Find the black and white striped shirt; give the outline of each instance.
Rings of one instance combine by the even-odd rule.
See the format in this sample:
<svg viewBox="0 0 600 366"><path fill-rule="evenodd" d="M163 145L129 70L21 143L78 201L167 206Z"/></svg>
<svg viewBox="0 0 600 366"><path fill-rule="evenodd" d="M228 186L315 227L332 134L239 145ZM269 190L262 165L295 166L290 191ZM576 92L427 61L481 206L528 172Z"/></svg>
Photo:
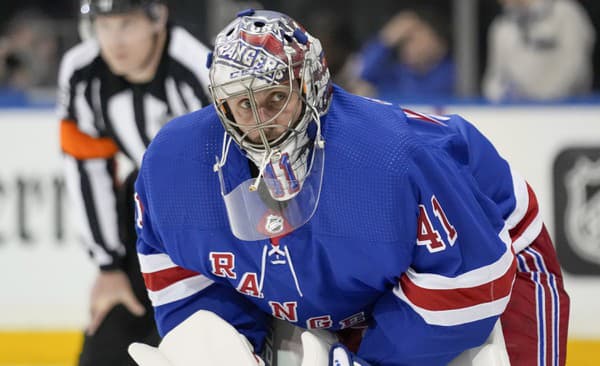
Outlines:
<svg viewBox="0 0 600 366"><path fill-rule="evenodd" d="M61 63L59 78L59 98L58 109L61 122L61 145L65 158L65 172L68 190L75 207L75 215L79 222L84 242L91 255L102 269L118 268L126 249L119 239L116 194L116 179L115 156L121 151L135 166L139 166L146 148L161 126L174 117L200 108L208 103L208 71L206 67L206 59L209 49L185 30L176 26L169 26L168 36L155 77L151 82L144 84L133 84L112 73L100 55L100 50L96 40L91 40L80 43L65 54Z"/></svg>

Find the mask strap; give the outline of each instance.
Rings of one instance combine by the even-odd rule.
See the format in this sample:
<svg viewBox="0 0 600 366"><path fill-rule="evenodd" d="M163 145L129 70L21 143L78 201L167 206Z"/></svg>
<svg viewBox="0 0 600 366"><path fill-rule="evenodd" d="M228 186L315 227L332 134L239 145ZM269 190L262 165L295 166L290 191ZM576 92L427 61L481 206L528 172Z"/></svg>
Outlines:
<svg viewBox="0 0 600 366"><path fill-rule="evenodd" d="M257 177L252 185L250 185L249 190L253 192L257 190L260 183L261 178L266 168L267 164L269 164L272 157L275 152L275 150L270 150L269 152L264 154L264 158L261 163L259 167L259 172Z"/></svg>
<svg viewBox="0 0 600 366"><path fill-rule="evenodd" d="M220 170L226 163L228 154L230 148L231 142L233 138L226 132L224 132L222 146L221 158L217 157L216 159L217 161L213 167L213 171L216 172Z"/></svg>

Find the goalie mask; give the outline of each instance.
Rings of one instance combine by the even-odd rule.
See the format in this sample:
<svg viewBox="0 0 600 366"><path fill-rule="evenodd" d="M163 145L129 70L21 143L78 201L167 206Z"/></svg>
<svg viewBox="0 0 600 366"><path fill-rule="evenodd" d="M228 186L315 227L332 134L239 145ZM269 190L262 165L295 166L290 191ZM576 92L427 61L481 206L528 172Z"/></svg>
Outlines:
<svg viewBox="0 0 600 366"><path fill-rule="evenodd" d="M320 118L328 109L332 90L327 66L320 42L309 34L297 23L286 15L277 12L248 10L243 12L216 37L214 52L209 62L210 90L217 113L226 131L222 154L215 168L223 178L221 169L226 163L230 141L234 141L258 169L258 176L229 191L222 184L224 197L233 231L241 239L252 240L284 234L307 222L315 211L319 196L324 158L324 142L322 138ZM257 231L269 228L262 234L256 232L256 225L263 227ZM264 217L267 211L272 218Z"/></svg>

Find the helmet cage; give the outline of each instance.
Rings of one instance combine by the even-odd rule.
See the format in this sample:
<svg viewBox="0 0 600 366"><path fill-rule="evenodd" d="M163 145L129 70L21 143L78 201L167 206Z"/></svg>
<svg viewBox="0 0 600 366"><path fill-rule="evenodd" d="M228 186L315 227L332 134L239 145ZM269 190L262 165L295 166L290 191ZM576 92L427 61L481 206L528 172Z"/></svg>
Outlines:
<svg viewBox="0 0 600 366"><path fill-rule="evenodd" d="M271 149L276 146L283 148L298 135L306 132L309 123L313 121L320 126L320 117L328 110L331 93L331 86L329 74L320 42L309 34L291 18L283 14L271 11L255 11L251 9L242 13L215 38L215 50L209 63L210 92L213 98L216 110L226 131L243 150L256 153L269 153ZM269 87L286 84L293 90L293 85L298 85L300 90L299 95L304 106L297 121L289 121L287 130L271 142L265 138L264 130L268 128L282 128L271 123L274 118L261 122L254 104L253 109L257 125L253 128L261 137L261 143L256 143L249 140L247 126L240 126L233 117L227 104L227 99L244 93L249 97L250 103L254 103L253 94Z"/></svg>
<svg viewBox="0 0 600 366"><path fill-rule="evenodd" d="M304 73L293 70L304 70L303 64L307 61L305 60L293 63L289 54L288 63L272 70L250 75L218 85L210 85L209 89L215 100L216 111L225 129L242 149L259 153L270 152L272 148L285 144L286 145L305 133L308 125L308 121L314 118L313 112L308 106L304 90L300 91L295 86L304 85ZM256 93L282 86L287 87L287 96L279 111L269 118L263 121L259 115L255 97ZM256 124L254 126L242 125L235 120L228 104L228 99L246 95L251 106L252 113ZM287 126L278 125L273 123L287 108L293 95L297 94L301 101L302 110L296 119L288 121ZM264 131L268 129L283 129L287 129L270 141ZM258 87L254 86L258 81L281 80L276 84L267 83ZM258 132L261 142L254 142L249 139L250 134ZM229 86L233 86L234 91L227 90Z"/></svg>

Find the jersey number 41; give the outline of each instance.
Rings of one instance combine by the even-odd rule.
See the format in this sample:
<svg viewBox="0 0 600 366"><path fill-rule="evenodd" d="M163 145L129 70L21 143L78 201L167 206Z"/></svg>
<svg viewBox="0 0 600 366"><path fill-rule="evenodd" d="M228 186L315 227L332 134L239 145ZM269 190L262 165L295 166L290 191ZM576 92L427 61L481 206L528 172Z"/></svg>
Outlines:
<svg viewBox="0 0 600 366"><path fill-rule="evenodd" d="M433 212L443 228L446 234L446 241L444 241L441 236L438 230L435 229L427 212L425 205L421 204L419 206L419 213L417 229L417 245L425 245L430 252L438 252L444 250L447 246L446 242L451 246L454 244L457 238L457 232L454 227L449 221L444 211L436 197L432 195L431 202Z"/></svg>

